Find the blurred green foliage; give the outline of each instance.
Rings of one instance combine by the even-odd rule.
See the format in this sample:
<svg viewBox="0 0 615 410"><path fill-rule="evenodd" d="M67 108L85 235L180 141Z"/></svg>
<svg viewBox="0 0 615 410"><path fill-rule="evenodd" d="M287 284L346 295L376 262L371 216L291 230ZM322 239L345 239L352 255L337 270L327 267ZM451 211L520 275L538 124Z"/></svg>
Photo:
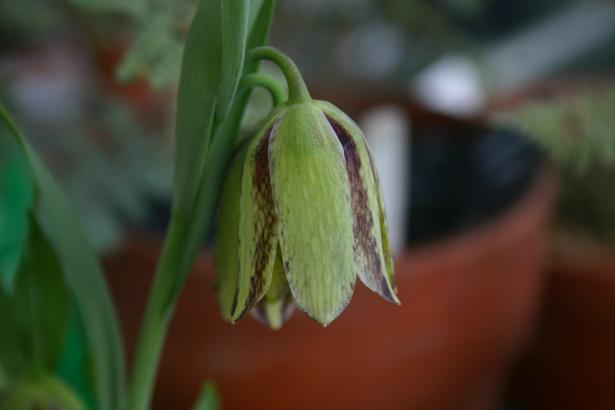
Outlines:
<svg viewBox="0 0 615 410"><path fill-rule="evenodd" d="M152 85L159 88L165 86L177 84L179 77L181 59L188 21L194 9L194 0L180 0L173 2L151 0L137 18L139 29L135 40L117 70L117 75L120 80L127 81L140 77L148 78Z"/></svg>
<svg viewBox="0 0 615 410"><path fill-rule="evenodd" d="M32 180L25 157L18 148L16 143L0 130L0 260L0 287L7 291L12 291L19 265L27 240L29 226L28 213L34 199L34 189Z"/></svg>
<svg viewBox="0 0 615 410"><path fill-rule="evenodd" d="M139 78L147 78L156 87L164 87L176 84L179 78L179 70L183 45L189 22L196 5L196 0L18 0L0 0L0 48L12 48L46 39L50 33L57 34L71 29L77 30L84 40L106 47L115 46L124 47L125 37L123 33L136 32L135 39L131 41L122 63L117 67L117 77L124 82Z"/></svg>
<svg viewBox="0 0 615 410"><path fill-rule="evenodd" d="M530 139L534 141L546 151L561 171L562 180L559 204L558 222L561 229L601 241L615 243L615 85L611 85L579 91L574 89L557 97L524 105L520 108L501 115L498 121L521 128Z"/></svg>
<svg viewBox="0 0 615 410"><path fill-rule="evenodd" d="M515 111L504 115L502 119L525 130L528 136L545 149L557 164L571 173L582 175L596 168L606 169L615 167L615 97L615 85L598 90L584 90L562 95L551 100L530 103Z"/></svg>
<svg viewBox="0 0 615 410"><path fill-rule="evenodd" d="M30 222L27 231L27 245L22 253L12 289L0 288L0 366L5 385L0 409L12 409L18 404L28 408L27 395L34 397L36 392L41 392L39 404L46 408L54 403L66 403L67 409L82 409L80 402L65 386L65 382L55 378L60 370L65 368L67 336L72 320L71 305L77 308L85 337L78 340L79 345L86 347L91 365L85 370L92 378L98 408L121 408L123 397L125 366L118 322L102 270L80 227L75 214L68 204L58 185L25 139L4 107L0 103L0 142L13 141L17 151L26 162L31 184L36 187L36 197L26 212ZM7 195L7 191L0 191L0 198ZM86 381L90 378L81 373L80 377ZM90 394L84 394L82 398L88 398Z"/></svg>
<svg viewBox="0 0 615 410"><path fill-rule="evenodd" d="M60 354L63 348L68 319L68 292L65 286L59 262L55 253L37 224L36 220L31 220L28 244L16 276L14 291L2 294L8 309L2 310L6 326L3 331L10 331L17 344L2 352L2 362L7 363L19 358L24 361L15 372L54 372L59 364Z"/></svg>
<svg viewBox="0 0 615 410"><path fill-rule="evenodd" d="M206 382L203 387L196 403L193 410L219 410L223 407L221 405L218 391L215 385L211 382Z"/></svg>

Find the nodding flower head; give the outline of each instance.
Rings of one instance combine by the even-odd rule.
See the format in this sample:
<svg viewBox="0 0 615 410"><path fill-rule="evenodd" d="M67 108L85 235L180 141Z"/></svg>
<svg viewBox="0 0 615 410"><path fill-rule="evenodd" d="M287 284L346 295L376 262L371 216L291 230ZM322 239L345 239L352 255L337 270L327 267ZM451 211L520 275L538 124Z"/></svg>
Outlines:
<svg viewBox="0 0 615 410"><path fill-rule="evenodd" d="M279 107L266 121L265 125L235 157L226 181L222 198L220 228L217 240L216 260L219 273L217 289L224 318L234 322L250 311L263 322L278 328L288 317L294 304L314 319L326 326L336 318L350 302L357 277L369 288L391 302L398 304L384 208L377 174L363 133L351 119L330 103L310 100Z"/></svg>

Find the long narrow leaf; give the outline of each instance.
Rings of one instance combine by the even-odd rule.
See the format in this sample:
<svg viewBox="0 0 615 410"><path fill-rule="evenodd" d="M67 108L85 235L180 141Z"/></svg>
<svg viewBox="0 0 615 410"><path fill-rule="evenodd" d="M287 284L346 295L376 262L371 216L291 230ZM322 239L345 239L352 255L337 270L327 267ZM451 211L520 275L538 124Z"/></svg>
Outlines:
<svg viewBox="0 0 615 410"><path fill-rule="evenodd" d="M201 179L194 213L190 214L190 222L188 232L184 239L183 252L178 263L178 279L171 289L167 298L170 303L179 289L181 284L189 272L193 262L202 244L203 237L207 231L211 222L219 194L221 182L225 172L227 164L231 157L245 108L249 99L249 92L236 98L226 119L216 130L205 167L205 171ZM265 44L268 38L272 18L275 8L275 0L265 0L261 2L254 2L261 6L250 30L246 50ZM243 75L254 72L258 69L258 64L253 62L244 66Z"/></svg>
<svg viewBox="0 0 615 410"><path fill-rule="evenodd" d="M174 213L186 219L193 208L208 151L210 135L214 127L214 118L216 103L221 77L222 41L220 0L202 0L194 16L184 49L178 94L176 122L175 182Z"/></svg>
<svg viewBox="0 0 615 410"><path fill-rule="evenodd" d="M194 410L220 410L221 408L219 396L216 388L214 384L210 382L206 382L203 387L199 396L199 398L193 409Z"/></svg>
<svg viewBox="0 0 615 410"><path fill-rule="evenodd" d="M19 338L19 328L12 313L11 297L6 293L4 289L0 287L0 328L2 332L0 336L0 371L5 378L9 379L14 375L18 374L20 370L24 367L26 360L24 356L21 342Z"/></svg>
<svg viewBox="0 0 615 410"><path fill-rule="evenodd" d="M276 5L276 0L260 0L259 8L253 23L250 28L250 32L247 43L247 50L266 44L268 39L271 25ZM251 65L246 67L245 72L247 74L256 71L258 65L254 63ZM258 1L254 1L254 5L258 3Z"/></svg>
<svg viewBox="0 0 615 410"><path fill-rule="evenodd" d="M28 361L33 369L42 370L48 373L53 373L57 368L67 329L69 313L68 308L69 298L59 261L51 246L34 219L31 224L27 248L19 270L14 297L12 299L12 316L18 320L23 345L27 350Z"/></svg>
<svg viewBox="0 0 615 410"><path fill-rule="evenodd" d="M254 64L244 67L245 52L253 47L264 44L268 34L275 2L270 0L202 0L196 12L187 38L183 56L178 97L176 131L175 182L174 213L182 218L187 219L193 217L192 213L196 204L207 161L212 159L209 153L212 139L223 123L229 119L234 122L232 110L239 111L242 117L247 99L234 103L237 85L242 75L247 72L253 72L258 66Z"/></svg>
<svg viewBox="0 0 615 410"><path fill-rule="evenodd" d="M72 210L56 182L21 134L2 104L0 104L0 118L23 148L29 160L38 191L38 206L36 212L36 218L41 225L46 236L51 242L59 258L66 282L79 307L85 327L93 363L97 399L100 410L112 410L121 409L123 404L125 374L123 348L117 318L102 270Z"/></svg>
<svg viewBox="0 0 615 410"><path fill-rule="evenodd" d="M90 369L90 360L87 349L87 336L74 298L71 298L68 327L63 350L57 370L57 375L79 396L86 406L87 409L96 409L94 393L92 389L93 385L93 381Z"/></svg>
<svg viewBox="0 0 615 410"><path fill-rule="evenodd" d="M27 240L29 227L28 214L34 200L34 190L31 173L28 168L28 162L19 145L0 128L0 284L7 292L11 293L20 261L22 257Z"/></svg>
<svg viewBox="0 0 615 410"><path fill-rule="evenodd" d="M261 11L264 0L250 0L249 9L249 20L248 22L250 31L251 31L255 24L255 22Z"/></svg>
<svg viewBox="0 0 615 410"><path fill-rule="evenodd" d="M221 4L222 26L222 55L221 68L223 76L219 92L219 99L217 107L217 119L222 120L226 116L234 98L241 75L246 51L246 45L248 33L249 11L249 0L222 0Z"/></svg>

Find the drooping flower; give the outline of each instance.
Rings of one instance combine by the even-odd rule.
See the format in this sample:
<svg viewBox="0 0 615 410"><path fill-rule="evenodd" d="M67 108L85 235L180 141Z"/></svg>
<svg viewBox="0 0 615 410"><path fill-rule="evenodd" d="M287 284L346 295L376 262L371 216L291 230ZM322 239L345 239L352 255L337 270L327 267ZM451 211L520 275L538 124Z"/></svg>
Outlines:
<svg viewBox="0 0 615 410"><path fill-rule="evenodd" d="M350 302L357 275L367 287L393 303L399 303L396 293L385 213L377 175L363 133L351 119L330 103L310 100L281 106L270 116L265 125L235 158L226 181L221 202L221 223L217 241L216 260L219 273L217 289L223 316L232 323L251 310L262 320L278 328L288 315L289 305L294 303L311 317L326 326L340 314Z"/></svg>

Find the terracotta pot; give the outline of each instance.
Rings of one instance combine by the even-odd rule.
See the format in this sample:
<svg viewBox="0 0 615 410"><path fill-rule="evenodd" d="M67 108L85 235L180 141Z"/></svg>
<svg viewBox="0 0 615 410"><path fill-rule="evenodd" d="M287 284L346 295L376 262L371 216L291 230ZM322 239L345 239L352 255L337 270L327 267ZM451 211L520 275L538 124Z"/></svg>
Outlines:
<svg viewBox="0 0 615 410"><path fill-rule="evenodd" d="M530 351L514 378L513 398L518 402L536 408L559 410L603 410L615 407L615 391L612 386L615 379L615 314L615 248L598 246L576 241L557 245L548 277L545 308L542 317L540 330Z"/></svg>
<svg viewBox="0 0 615 410"><path fill-rule="evenodd" d="M200 258L180 301L162 362L155 399L156 409L189 409L204 379L213 379L220 387L226 409L279 410L297 409L413 409L436 410L491 409L499 398L500 388L515 357L524 346L532 327L542 287L548 216L555 189L553 176L546 170L536 180L526 194L503 215L475 230L436 244L410 250L397 260L397 281L403 306L399 307L385 302L358 283L351 306L328 328L324 329L298 311L281 331L268 330L248 317L234 326L221 321L211 289L213 270L207 257ZM107 262L111 285L118 303L128 346L134 346L147 289L157 258L158 245L136 237L122 252Z"/></svg>

